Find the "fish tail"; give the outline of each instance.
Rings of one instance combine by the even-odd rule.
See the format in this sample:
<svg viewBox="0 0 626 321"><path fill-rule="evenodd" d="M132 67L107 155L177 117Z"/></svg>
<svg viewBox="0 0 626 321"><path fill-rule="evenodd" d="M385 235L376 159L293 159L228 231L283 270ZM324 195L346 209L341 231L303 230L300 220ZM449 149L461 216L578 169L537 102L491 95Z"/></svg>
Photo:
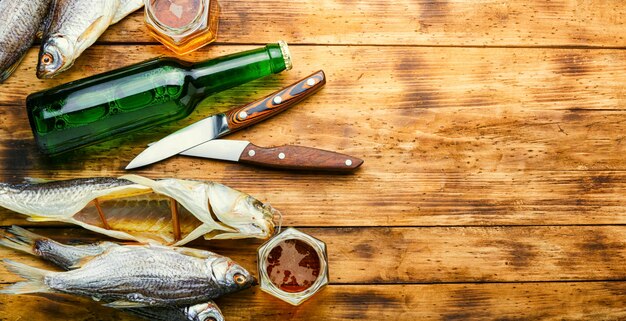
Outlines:
<svg viewBox="0 0 626 321"><path fill-rule="evenodd" d="M35 251L35 241L46 238L19 227L17 226L13 226L6 231L11 234L0 235L0 245L30 254L34 255L38 255Z"/></svg>
<svg viewBox="0 0 626 321"><path fill-rule="evenodd" d="M51 272L36 268L20 263L8 259L4 259L3 262L6 268L10 271L29 281L20 282L4 288L0 290L0 294L22 294L33 293L54 292L44 282L45 276Z"/></svg>

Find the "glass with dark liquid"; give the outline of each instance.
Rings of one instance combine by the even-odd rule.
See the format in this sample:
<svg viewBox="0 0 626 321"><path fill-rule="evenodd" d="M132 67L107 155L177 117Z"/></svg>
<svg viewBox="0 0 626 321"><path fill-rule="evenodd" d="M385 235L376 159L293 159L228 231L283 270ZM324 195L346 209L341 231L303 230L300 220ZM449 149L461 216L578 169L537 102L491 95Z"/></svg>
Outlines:
<svg viewBox="0 0 626 321"><path fill-rule="evenodd" d="M145 18L146 24L151 35L170 49L179 55L183 55L195 50L216 40L220 8L217 0L145 0Z"/></svg>
<svg viewBox="0 0 626 321"><path fill-rule="evenodd" d="M261 282L261 289L281 299L294 305L298 305L313 295L328 283L328 271L326 247L323 242L293 228L289 228L263 245L259 249L258 265Z"/></svg>

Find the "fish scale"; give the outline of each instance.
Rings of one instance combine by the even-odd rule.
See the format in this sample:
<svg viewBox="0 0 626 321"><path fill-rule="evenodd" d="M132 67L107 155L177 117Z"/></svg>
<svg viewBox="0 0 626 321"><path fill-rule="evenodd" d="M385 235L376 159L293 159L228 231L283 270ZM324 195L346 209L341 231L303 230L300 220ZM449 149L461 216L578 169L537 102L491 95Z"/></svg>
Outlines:
<svg viewBox="0 0 626 321"><path fill-rule="evenodd" d="M172 179L153 180L135 175L127 175L120 179L108 178L76 179L35 184L0 184L0 206L22 214L28 215L32 221L58 221L75 224L96 232L116 238L147 243L179 246L204 235L205 239L219 239L248 237L267 238L274 232L273 216L275 212L273 208L246 194L218 183L212 182Z"/></svg>
<svg viewBox="0 0 626 321"><path fill-rule="evenodd" d="M0 198L0 207L5 203L10 203L26 212L36 213L44 209L51 209L55 208L68 209L68 203L76 206L80 205L79 201L85 197L85 195L95 194L99 191L114 189L120 187L131 185L133 183L125 180L110 178L89 178L73 180L49 182L38 184L19 184L15 185L0 183L0 193L3 197ZM90 186L92 189L85 189L84 186Z"/></svg>
<svg viewBox="0 0 626 321"><path fill-rule="evenodd" d="M140 293L149 298L158 298L162 301L169 301L179 303L187 303L191 300L202 300L214 298L217 294L213 290L218 286L215 281L206 276L212 274L205 268L203 260L168 251L155 251L144 248L136 248L125 250L116 248L109 252L95 258L79 269L47 276L45 283L53 289L63 292L80 294L116 300L125 299L127 294ZM127 265L128 257L132 257L137 264Z"/></svg>
<svg viewBox="0 0 626 321"><path fill-rule="evenodd" d="M0 84L12 73L12 68L19 63L25 53L34 41L36 32L38 31L48 11L51 0L32 0L26 1L0 0Z"/></svg>
<svg viewBox="0 0 626 321"><path fill-rule="evenodd" d="M109 249L120 245L109 242L104 242L85 245L65 245L18 227L14 226L6 230L6 234L0 232L0 245L43 258L66 270L77 268L76 263L80 261L89 260L103 253ZM188 306L170 305L159 307L138 307L125 309L126 312L132 313L148 320L155 321L223 321L223 315L213 300ZM19 271L32 269L23 265ZM0 290L0 292L12 293L14 292Z"/></svg>
<svg viewBox="0 0 626 321"><path fill-rule="evenodd" d="M50 20L50 24L44 35L39 55L39 60L37 72L38 77L51 77L71 67L84 50L91 46L113 21L121 0L57 0Z"/></svg>
<svg viewBox="0 0 626 321"><path fill-rule="evenodd" d="M119 5L119 0L57 0L53 16L54 24L51 25L50 30L50 34L71 30L78 32L85 29L85 25L88 26L99 16L107 13L101 9L112 8L117 8Z"/></svg>

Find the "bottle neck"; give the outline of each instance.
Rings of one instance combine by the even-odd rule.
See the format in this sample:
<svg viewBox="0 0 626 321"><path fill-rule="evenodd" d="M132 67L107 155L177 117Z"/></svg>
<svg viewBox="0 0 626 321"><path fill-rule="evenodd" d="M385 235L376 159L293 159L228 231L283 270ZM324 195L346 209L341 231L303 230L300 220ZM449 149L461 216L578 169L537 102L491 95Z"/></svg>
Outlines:
<svg viewBox="0 0 626 321"><path fill-rule="evenodd" d="M197 63L191 66L189 73L192 79L192 83L199 94L205 96L237 86L268 75L278 73L291 67L290 57L285 44L269 44L262 48L242 52Z"/></svg>

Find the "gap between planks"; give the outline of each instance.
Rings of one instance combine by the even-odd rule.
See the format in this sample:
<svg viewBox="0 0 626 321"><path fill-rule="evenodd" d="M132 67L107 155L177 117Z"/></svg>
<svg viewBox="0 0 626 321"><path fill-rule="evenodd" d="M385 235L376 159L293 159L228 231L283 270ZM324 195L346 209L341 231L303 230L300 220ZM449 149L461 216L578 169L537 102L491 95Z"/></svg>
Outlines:
<svg viewBox="0 0 626 321"><path fill-rule="evenodd" d="M412 44L374 44L352 43L295 43L293 42L288 44L290 47L301 46L339 47L392 47L415 48L456 48L499 49L550 49L595 50L625 50L626 46L604 46L582 45L539 45L535 46L527 45L487 45L483 46L479 45L442 45L430 44L426 45ZM141 46L162 45L158 42L119 42L103 41L95 43L96 45L107 46ZM210 46L262 46L268 44L265 42L213 42ZM33 48L39 48L39 45L35 44Z"/></svg>

